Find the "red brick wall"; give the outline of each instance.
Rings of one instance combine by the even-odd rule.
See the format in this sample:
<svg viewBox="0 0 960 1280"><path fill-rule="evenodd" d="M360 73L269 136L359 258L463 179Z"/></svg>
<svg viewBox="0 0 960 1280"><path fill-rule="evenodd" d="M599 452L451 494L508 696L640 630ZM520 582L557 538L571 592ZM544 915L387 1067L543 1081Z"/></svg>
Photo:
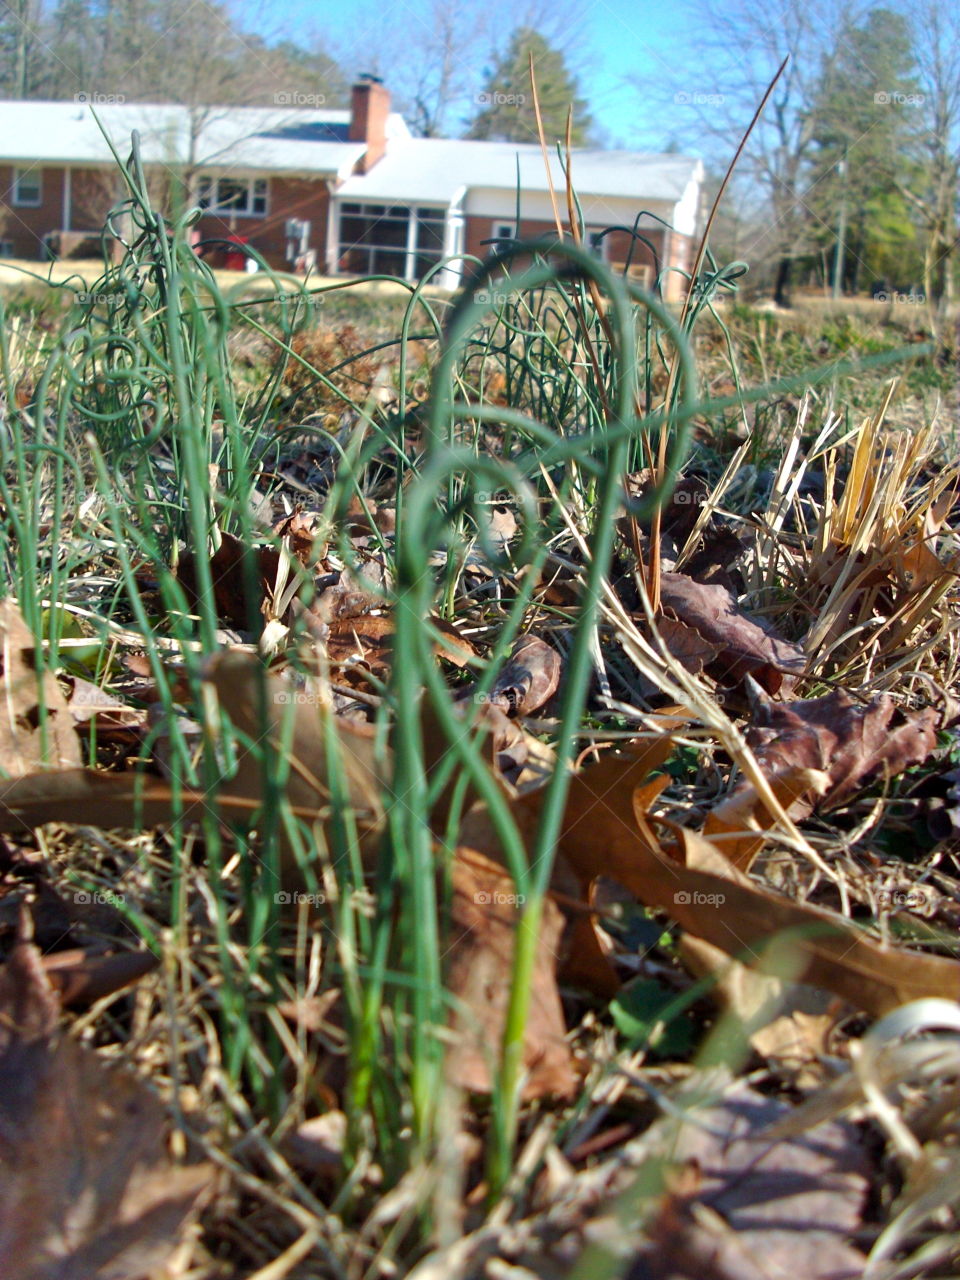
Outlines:
<svg viewBox="0 0 960 1280"><path fill-rule="evenodd" d="M319 269L324 269L329 198L327 183L321 179L272 178L269 183L268 214L264 217L237 217L231 222L229 216L209 214L202 217L199 227L202 238L228 238L233 232L246 238L277 269L287 269L285 223L289 217L311 221L310 244L316 251ZM41 257L43 235L63 229L63 170L47 168L42 171L41 205L35 209L12 206L12 166L0 164L0 239L12 241L16 257L36 260ZM106 214L119 196L111 175L105 171L75 170L72 174L71 225L73 229L99 231ZM211 260L217 262L217 254L211 254Z"/></svg>
<svg viewBox="0 0 960 1280"><path fill-rule="evenodd" d="M466 220L465 240L467 253L483 258L491 252L492 246L482 243L493 236L495 226L511 219L469 216ZM605 251L606 261L613 266L625 264L630 247L631 237L627 232L613 231L605 240L606 247ZM522 220L519 230L519 238L526 239L541 237L551 238L556 236L556 225L551 221ZM653 256L647 246L637 241L630 262L635 265L654 264ZM658 228L643 232L655 247L662 260L663 244L663 230Z"/></svg>
<svg viewBox="0 0 960 1280"><path fill-rule="evenodd" d="M106 170L73 170L71 177L71 229L100 231L109 209L122 198L122 185L119 174Z"/></svg>
<svg viewBox="0 0 960 1280"><path fill-rule="evenodd" d="M356 167L357 172L366 173L383 156L386 146L386 130L391 101L389 91L379 82L363 81L352 86L351 113L348 137L351 142L365 142L367 150Z"/></svg>
<svg viewBox="0 0 960 1280"><path fill-rule="evenodd" d="M37 260L42 256L42 239L44 234L61 229L63 200L63 170L45 168L41 172L41 206L31 208L15 206L13 202L13 166L0 165L0 239L13 241L15 257Z"/></svg>
<svg viewBox="0 0 960 1280"><path fill-rule="evenodd" d="M292 269L285 257L286 246L285 221L291 217L311 222L309 244L316 252L318 269L324 271L329 200L329 192L325 179L306 180L287 178L272 178L269 183L268 198L268 214L264 217L236 217L231 221L229 215L205 214L199 222L200 239L227 238L233 234L243 237L265 257L270 266L281 270ZM216 265L222 259L222 253L211 250L208 258Z"/></svg>
<svg viewBox="0 0 960 1280"><path fill-rule="evenodd" d="M613 230L605 239L605 260L613 269L622 268L629 258L631 269L649 267L646 284L651 288L655 282L657 269L664 271L668 265L664 258L666 234L662 227L642 228L640 233L656 253L639 239L634 240L628 231ZM466 220L465 244L466 252L482 259L492 251L492 246L482 242L492 238L495 226L511 219L468 216ZM686 270L690 269L694 243L691 238L673 232L670 236L670 266L679 266ZM522 220L519 232L520 239L556 236L556 225L551 221ZM664 277L663 284L667 299L673 301L683 297L686 287L683 277L674 271ZM643 284L639 271L633 270L636 281Z"/></svg>

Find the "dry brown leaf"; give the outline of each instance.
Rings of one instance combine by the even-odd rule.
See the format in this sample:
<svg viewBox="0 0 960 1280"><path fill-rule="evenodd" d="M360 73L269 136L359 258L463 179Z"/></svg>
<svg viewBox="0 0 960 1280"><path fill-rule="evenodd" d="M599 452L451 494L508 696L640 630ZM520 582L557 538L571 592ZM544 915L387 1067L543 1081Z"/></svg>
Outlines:
<svg viewBox="0 0 960 1280"><path fill-rule="evenodd" d="M668 1192L647 1229L649 1241L643 1245L626 1275L651 1280L779 1280L799 1276L806 1280L859 1280L866 1258L848 1242L859 1226L868 1186L867 1165L854 1125L841 1121L825 1123L803 1136L771 1145L762 1131L791 1108L737 1083L717 1104L697 1107L690 1121L677 1128L673 1121L658 1121L645 1143L688 1177L675 1177L676 1189Z"/></svg>
<svg viewBox="0 0 960 1280"><path fill-rule="evenodd" d="M489 1093L498 1065L510 991L515 935L519 914L515 884L502 867L473 850L462 848L452 866L452 899L447 986L460 1008L455 1008L452 1022L456 1040L448 1058L448 1075L453 1082L470 1092ZM564 919L556 904L547 899L540 928L523 1049L523 1063L526 1073L523 1095L528 1100L549 1095L570 1097L575 1083L555 973Z"/></svg>
<svg viewBox="0 0 960 1280"><path fill-rule="evenodd" d="M109 828L138 828L155 826L170 822L174 814L175 794L170 787L138 774L110 774L79 768L28 776L0 783L0 831L15 832L52 822L80 823ZM210 800L204 793L185 791L183 795L183 807L187 820ZM227 802L242 813L253 814L258 802L254 799Z"/></svg>
<svg viewBox="0 0 960 1280"><path fill-rule="evenodd" d="M486 511L483 518L484 530L487 541L492 544L499 550L504 550L517 532L518 524L514 512L508 506L493 506Z"/></svg>
<svg viewBox="0 0 960 1280"><path fill-rule="evenodd" d="M254 599L248 602L244 567L245 543L230 533L221 533L221 543L215 554L210 558L210 569L217 615L226 624L245 631L253 620L261 620L263 603L276 580L280 557L276 548L265 546L253 548L257 585ZM187 551L181 555L177 568L177 574L190 608L196 610L199 606L196 558L193 552Z"/></svg>
<svg viewBox="0 0 960 1280"><path fill-rule="evenodd" d="M388 678L392 662L392 645L395 628L392 612L373 613L340 611L330 622L325 636L327 657L331 668L340 671L361 664L383 680ZM429 620L441 637L434 643L434 652L461 668L475 655L475 649L459 632L454 625L434 615Z"/></svg>
<svg viewBox="0 0 960 1280"><path fill-rule="evenodd" d="M772 778L798 767L826 771L830 783L818 808L835 808L862 786L881 775L893 776L913 765L922 763L935 748L940 714L932 708L915 711L902 711L888 694L883 694L864 705L856 702L841 688L821 698L780 703L758 699L755 722L747 732L747 741L764 771ZM815 805L809 794L795 799L789 812L794 816L805 816Z"/></svg>
<svg viewBox="0 0 960 1280"><path fill-rule="evenodd" d="M729 795L707 815L702 833L716 845L731 864L747 872L766 841L766 832L775 819L754 787L748 782ZM771 790L781 805L789 811L799 797L823 795L829 786L829 776L820 770L799 767L786 769L769 779Z"/></svg>
<svg viewBox="0 0 960 1280"><path fill-rule="evenodd" d="M281 1149L283 1154L295 1167L315 1176L337 1176L343 1173L347 1134L347 1117L342 1111L335 1109L305 1121L283 1139Z"/></svg>
<svg viewBox="0 0 960 1280"><path fill-rule="evenodd" d="M823 1078L822 1060L827 1052L827 1040L847 1006L832 995L802 984L765 974L731 960L724 952L699 938L686 933L680 940L679 955L684 965L696 977L712 976L715 980L710 995L734 1020L755 1051L764 1058L773 1059L789 1070L806 1072L801 1082L813 1086Z"/></svg>
<svg viewBox="0 0 960 1280"><path fill-rule="evenodd" d="M382 680L388 679L391 664L394 627L392 616L382 613L361 613L352 615L339 615L329 623L325 641L326 654L331 671L341 676L351 668L362 666Z"/></svg>
<svg viewBox="0 0 960 1280"><path fill-rule="evenodd" d="M257 655L228 650L210 660L206 674L234 727L250 741L280 751L288 743L289 771L286 794L295 816L310 823L325 822L331 811L325 732L330 723L338 739L342 776L357 822L363 848L373 848L382 828L388 777L375 749L372 729L334 717L318 696L297 692L284 677L264 672ZM260 756L241 748L236 773L222 783L214 799L203 792L182 791L178 811L175 792L167 785L136 774L107 775L82 768L0 782L0 830L13 831L52 821L83 822L106 827L147 827L169 823L179 811L187 823L212 809L225 820L247 824L262 803L263 781ZM294 860L288 859L283 870L296 888L303 888ZM259 698L262 675L267 729L264 733ZM294 719L289 738L284 725L287 714Z"/></svg>
<svg viewBox="0 0 960 1280"><path fill-rule="evenodd" d="M622 984L598 936L594 917L591 912L576 915L570 926L560 970L561 979L565 984L581 987L604 999L612 999L618 992Z"/></svg>
<svg viewBox="0 0 960 1280"><path fill-rule="evenodd" d="M321 822L331 814L331 799L326 734L331 727L339 743L339 768L350 804L355 811L362 844L371 849L382 829L389 792L389 764L376 749L374 728L335 717L319 696L298 692L281 674L265 673L257 656L241 651L224 651L209 660L203 676L217 692L218 700L235 727L252 742L286 753L290 767L285 796L296 813L309 813ZM241 751L236 773L218 790L220 804L233 798L259 804L263 793L262 764L257 754ZM291 734L287 721L291 713L293 722ZM292 864L288 869L295 876L298 868Z"/></svg>
<svg viewBox="0 0 960 1280"><path fill-rule="evenodd" d="M529 634L517 642L508 661L503 666L487 698L488 702L498 707L506 714L512 716L528 715L540 708L552 697L558 687L561 670L560 656L548 643ZM473 685L459 693L461 699L468 697Z"/></svg>
<svg viewBox="0 0 960 1280"><path fill-rule="evenodd" d="M0 1272L20 1280L51 1280L53 1276L144 1280L157 1274L174 1251L180 1232L213 1179L211 1166L177 1167L169 1160L165 1148L165 1119L159 1101L133 1075L117 1066L106 1067L97 1055L68 1038L55 1036L59 1002L46 976L38 949L21 941L0 973Z"/></svg>
<svg viewBox="0 0 960 1280"><path fill-rule="evenodd" d="M658 631L669 653L689 672L699 675L708 667L714 667L720 655L720 649L708 641L704 637L696 628L674 618L665 615L657 621Z"/></svg>
<svg viewBox="0 0 960 1280"><path fill-rule="evenodd" d="M665 614L695 629L705 642L718 650L718 657L707 665L707 671L720 685L727 686L739 684L748 673L771 694L783 688L789 689L806 668L806 657L797 646L782 639L767 626L749 617L740 609L731 593L722 586L701 584L683 573L663 572L660 581L661 606Z"/></svg>
<svg viewBox="0 0 960 1280"><path fill-rule="evenodd" d="M55 678L46 672L39 681L34 659L35 641L13 601L8 598L0 602L0 685L2 689L2 719L0 723L0 769L11 777L18 777L44 766L63 768L79 764L81 759L80 744L67 703ZM44 708L39 707L42 689Z"/></svg>
<svg viewBox="0 0 960 1280"><path fill-rule="evenodd" d="M758 885L729 864L723 854L696 832L670 825L677 842L671 858L647 824L634 815L633 793L647 772L663 763L672 748L669 739L650 741L631 757L610 757L572 778L559 847L581 884L581 898L596 875L603 874L620 881L646 905L663 909L685 930L765 971L771 967L776 977L782 966L784 933L794 941L797 979L831 991L868 1013L880 1015L907 1001L960 989L960 964L945 957L880 946L840 917L819 908L796 903ZM531 793L512 802L521 829L529 839L535 831L543 793ZM778 945L771 954L769 944L776 937Z"/></svg>
<svg viewBox="0 0 960 1280"><path fill-rule="evenodd" d="M301 509L297 508L289 515L280 520L274 527L272 531L274 535L281 539L292 557L305 567L317 563L326 553L326 542L317 546L318 533L316 516L305 515Z"/></svg>
<svg viewBox="0 0 960 1280"><path fill-rule="evenodd" d="M70 677L73 687L69 702L70 711L74 718L77 732L87 740L94 733L99 744L107 742L125 744L133 747L141 741L148 718L148 709L129 706L122 699L93 683L78 677Z"/></svg>
<svg viewBox="0 0 960 1280"><path fill-rule="evenodd" d="M85 1007L136 982L158 966L159 960L150 951L124 952L108 955L88 955L80 949L72 949L42 956L43 968L51 984L56 991L63 1006Z"/></svg>

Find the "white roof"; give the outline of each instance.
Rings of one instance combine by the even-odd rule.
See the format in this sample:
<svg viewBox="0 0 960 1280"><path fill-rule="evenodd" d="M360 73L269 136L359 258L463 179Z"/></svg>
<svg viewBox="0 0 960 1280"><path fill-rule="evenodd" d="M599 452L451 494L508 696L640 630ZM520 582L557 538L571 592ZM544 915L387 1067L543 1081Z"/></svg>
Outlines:
<svg viewBox="0 0 960 1280"><path fill-rule="evenodd" d="M523 193L543 193L548 187L541 149L535 144L412 138L401 116L391 112L387 125L388 144L385 156L366 174L352 174L366 147L347 140L351 112L341 109L310 109L281 103L273 107L209 107L197 113L196 164L227 170L326 175L346 179L336 192L339 199L448 205L466 192L515 192L518 180ZM0 101L0 163L112 164L112 155L92 112L93 108L123 159L129 154L132 130L140 132L143 160L149 164L182 165L190 151L190 108L178 105L97 101L89 102ZM576 149L572 153L573 182L579 198L624 198L676 205L702 175L701 161L684 156ZM553 183L562 196L566 181L555 149L549 153Z"/></svg>
<svg viewBox="0 0 960 1280"><path fill-rule="evenodd" d="M367 174L351 176L337 191L337 198L448 204L466 189L489 188L514 191L519 183L522 192L546 191L548 187L542 152L538 145L501 142L400 138L389 144L386 155ZM700 161L689 157L631 152L573 149L571 156L573 184L578 196L623 197L677 203L702 170ZM549 154L554 186L561 195L566 188L563 171L555 150Z"/></svg>
<svg viewBox="0 0 960 1280"><path fill-rule="evenodd" d="M198 114L197 161L225 168L338 175L348 174L366 149L362 143L348 142L349 110L314 110L281 104L270 108L209 107ZM88 103L66 102L0 101L0 162L69 163L112 163L112 156ZM144 161L153 164L182 164L189 153L190 110L180 105L98 102L91 104L123 159L129 154L132 130L139 130ZM400 140L410 134L401 116L391 112L387 127L388 138Z"/></svg>

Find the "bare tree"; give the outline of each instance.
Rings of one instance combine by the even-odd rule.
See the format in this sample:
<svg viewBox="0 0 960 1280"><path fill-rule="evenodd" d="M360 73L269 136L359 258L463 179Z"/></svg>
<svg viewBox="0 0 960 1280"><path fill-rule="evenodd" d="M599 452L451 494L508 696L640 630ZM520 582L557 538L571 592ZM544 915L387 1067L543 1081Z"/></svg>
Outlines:
<svg viewBox="0 0 960 1280"><path fill-rule="evenodd" d="M11 0L0 4L0 96L23 98L30 96L41 77L45 49L39 33L41 10L39 0Z"/></svg>
<svg viewBox="0 0 960 1280"><path fill-rule="evenodd" d="M960 173L960 15L950 6L941 5L937 0L916 0L909 11L914 35L913 50L919 74L922 101L917 105L922 123L916 134L919 178L899 181L900 190L918 217L924 236L924 287L927 298L938 304L948 304L954 296L954 263L956 254L958 177Z"/></svg>
<svg viewBox="0 0 960 1280"><path fill-rule="evenodd" d="M585 19L575 0L530 0L519 4L514 0L494 0L482 5L473 0L431 0L422 10L403 7L401 20L385 21L383 6L356 13L351 43L341 50L341 59L358 71L371 71L383 77L413 132L423 136L456 136L474 115L485 88L489 67L503 55L516 28L528 27L543 35L550 45L561 52L573 73L583 72L581 35Z"/></svg>
<svg viewBox="0 0 960 1280"><path fill-rule="evenodd" d="M774 260L773 289L776 302L787 306L794 263L806 251L805 230L811 214L806 205L805 174L816 131L817 88L824 69L836 56L836 34L848 9L843 0L788 0L774 9L744 0L704 0L691 50L682 70L662 91L668 128L699 151L707 145L717 166L730 158L780 63L789 60L742 159L740 177L753 185L758 203L766 202L766 216L752 245L741 246L748 255ZM650 85L643 85L644 97L650 99Z"/></svg>

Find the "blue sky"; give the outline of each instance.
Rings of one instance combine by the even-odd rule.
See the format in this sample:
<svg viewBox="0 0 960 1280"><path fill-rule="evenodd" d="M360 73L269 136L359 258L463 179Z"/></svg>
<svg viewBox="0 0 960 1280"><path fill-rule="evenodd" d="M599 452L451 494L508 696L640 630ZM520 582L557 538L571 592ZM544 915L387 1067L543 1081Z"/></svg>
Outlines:
<svg viewBox="0 0 960 1280"><path fill-rule="evenodd" d="M667 106L673 108L675 87L669 79L683 62L686 29L696 23L697 0L671 0L670 4L639 0L581 0L569 10L576 15L576 61L582 88L607 144L641 149L662 146L666 136L662 124ZM306 42L311 31L340 54L347 70L353 74L363 70L363 50L368 40L382 46L383 31L392 27L406 33L407 38L396 50L397 59L416 60L418 34L427 18L430 0L349 0L338 4L328 0L273 0L263 19L258 16L257 0L238 0L239 15L246 26L267 33L295 34ZM481 80L488 45L478 45L476 52L477 77ZM511 11L509 3L500 11L521 19L522 5ZM481 1L466 0L478 12L490 8ZM390 84L388 50L385 80Z"/></svg>

